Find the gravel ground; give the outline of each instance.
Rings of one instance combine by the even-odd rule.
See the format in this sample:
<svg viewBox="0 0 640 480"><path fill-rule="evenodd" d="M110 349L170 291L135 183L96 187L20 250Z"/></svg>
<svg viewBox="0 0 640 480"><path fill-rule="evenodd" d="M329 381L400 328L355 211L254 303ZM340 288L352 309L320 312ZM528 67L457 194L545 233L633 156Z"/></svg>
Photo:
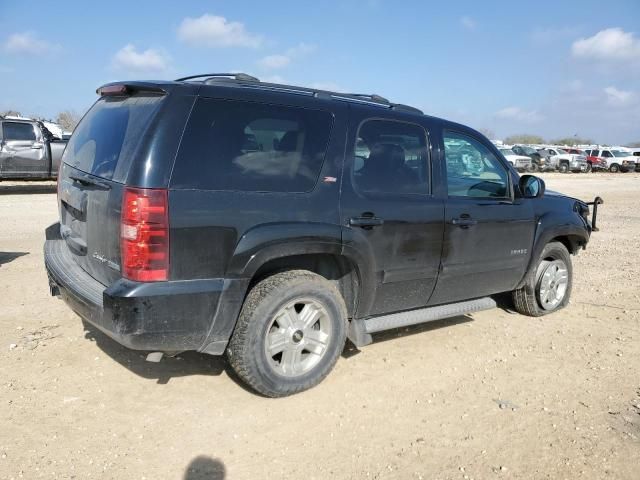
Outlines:
<svg viewBox="0 0 640 480"><path fill-rule="evenodd" d="M588 249L574 259L574 295L569 308L542 319L531 319L500 309L377 335L375 343L359 351L347 350L330 376L318 388L290 398L271 400L254 395L236 382L223 359L188 352L157 364L146 363L142 354L126 350L83 323L62 302L49 296L42 258L43 229L57 219L54 183L0 183L0 326L0 478L220 479L225 478L373 478L430 479L540 478L638 479L640 459L640 255L636 252L640 230L640 174L543 174L549 188L587 199L599 193L605 200L600 219L601 232L594 235Z"/></svg>

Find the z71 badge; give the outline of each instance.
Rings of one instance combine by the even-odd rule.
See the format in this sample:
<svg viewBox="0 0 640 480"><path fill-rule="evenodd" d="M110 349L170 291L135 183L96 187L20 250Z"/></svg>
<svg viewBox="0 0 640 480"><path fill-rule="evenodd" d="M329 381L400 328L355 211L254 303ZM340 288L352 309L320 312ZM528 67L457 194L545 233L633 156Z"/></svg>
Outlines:
<svg viewBox="0 0 640 480"><path fill-rule="evenodd" d="M511 251L511 255L523 255L527 254L528 250L529 249L514 249L512 250Z"/></svg>

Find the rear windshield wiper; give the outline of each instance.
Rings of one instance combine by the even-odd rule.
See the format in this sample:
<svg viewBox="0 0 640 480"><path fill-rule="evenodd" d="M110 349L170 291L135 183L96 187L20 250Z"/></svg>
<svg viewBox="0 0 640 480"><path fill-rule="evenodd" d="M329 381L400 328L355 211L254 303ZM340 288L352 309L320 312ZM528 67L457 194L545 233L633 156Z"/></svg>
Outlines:
<svg viewBox="0 0 640 480"><path fill-rule="evenodd" d="M108 183L86 177L77 176L72 174L68 176L71 180L76 181L85 186L89 185L97 187L104 190L110 190L111 186Z"/></svg>

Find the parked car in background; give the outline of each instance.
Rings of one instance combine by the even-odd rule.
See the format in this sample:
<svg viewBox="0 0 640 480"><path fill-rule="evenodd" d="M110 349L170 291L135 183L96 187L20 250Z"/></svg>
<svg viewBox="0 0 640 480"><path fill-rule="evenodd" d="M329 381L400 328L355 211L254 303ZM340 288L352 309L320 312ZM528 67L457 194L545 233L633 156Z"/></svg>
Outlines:
<svg viewBox="0 0 640 480"><path fill-rule="evenodd" d="M578 154L572 154L563 149L555 147L548 147L548 148L537 150L541 153L544 153L548 155L549 161L548 166L562 173L573 172L588 172L588 165L586 156Z"/></svg>
<svg viewBox="0 0 640 480"><path fill-rule="evenodd" d="M635 157L637 158L636 165L636 172L640 171L640 149L634 148L635 149L631 149L631 154Z"/></svg>
<svg viewBox="0 0 640 480"><path fill-rule="evenodd" d="M532 160L531 170L532 172L539 171L544 171L548 169L547 164L547 156L539 152L533 148L528 146L522 145L517 145L511 148L518 155L528 156Z"/></svg>
<svg viewBox="0 0 640 480"><path fill-rule="evenodd" d="M499 150L511 165L515 168L520 172L531 171L532 160L529 156L516 154L511 148L501 148L500 146Z"/></svg>
<svg viewBox="0 0 640 480"><path fill-rule="evenodd" d="M24 118L10 117L0 117L0 179L49 179L56 178L62 155L67 144L66 140L58 139L46 128L42 122Z"/></svg>
<svg viewBox="0 0 640 480"><path fill-rule="evenodd" d="M584 150L587 160L587 162L590 167L591 171L595 172L600 171L604 171L608 170L607 164L605 160L599 156L599 149L587 149Z"/></svg>
<svg viewBox="0 0 640 480"><path fill-rule="evenodd" d="M592 162L592 167L594 166L596 161L601 164L603 169L606 169L612 173L616 173L620 171L624 172L635 171L637 164L637 158L630 152L606 148L601 149L592 149L588 151L590 153L586 160Z"/></svg>

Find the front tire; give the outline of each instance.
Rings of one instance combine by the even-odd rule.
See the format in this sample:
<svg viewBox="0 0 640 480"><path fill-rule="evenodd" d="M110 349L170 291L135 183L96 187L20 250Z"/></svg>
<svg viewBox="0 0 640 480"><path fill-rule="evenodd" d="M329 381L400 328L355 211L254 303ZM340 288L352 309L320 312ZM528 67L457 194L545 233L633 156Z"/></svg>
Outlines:
<svg viewBox="0 0 640 480"><path fill-rule="evenodd" d="M252 288L244 302L237 325L227 349L227 357L233 369L242 380L259 393L269 397L282 397L306 390L320 383L331 371L344 347L347 328L347 314L344 300L334 284L317 274L303 270L293 270L271 276L259 282Z"/></svg>
<svg viewBox="0 0 640 480"><path fill-rule="evenodd" d="M612 173L618 173L620 170L620 168L618 164L613 164L609 167L609 171Z"/></svg>
<svg viewBox="0 0 640 480"><path fill-rule="evenodd" d="M562 173L568 173L569 171L569 167L567 163L561 163L559 166L559 172Z"/></svg>
<svg viewBox="0 0 640 480"><path fill-rule="evenodd" d="M521 314L534 317L542 316L564 308L569 303L572 287L572 264L570 254L565 246L559 242L551 242L545 246L534 268L527 275L524 286L512 292L515 309Z"/></svg>

